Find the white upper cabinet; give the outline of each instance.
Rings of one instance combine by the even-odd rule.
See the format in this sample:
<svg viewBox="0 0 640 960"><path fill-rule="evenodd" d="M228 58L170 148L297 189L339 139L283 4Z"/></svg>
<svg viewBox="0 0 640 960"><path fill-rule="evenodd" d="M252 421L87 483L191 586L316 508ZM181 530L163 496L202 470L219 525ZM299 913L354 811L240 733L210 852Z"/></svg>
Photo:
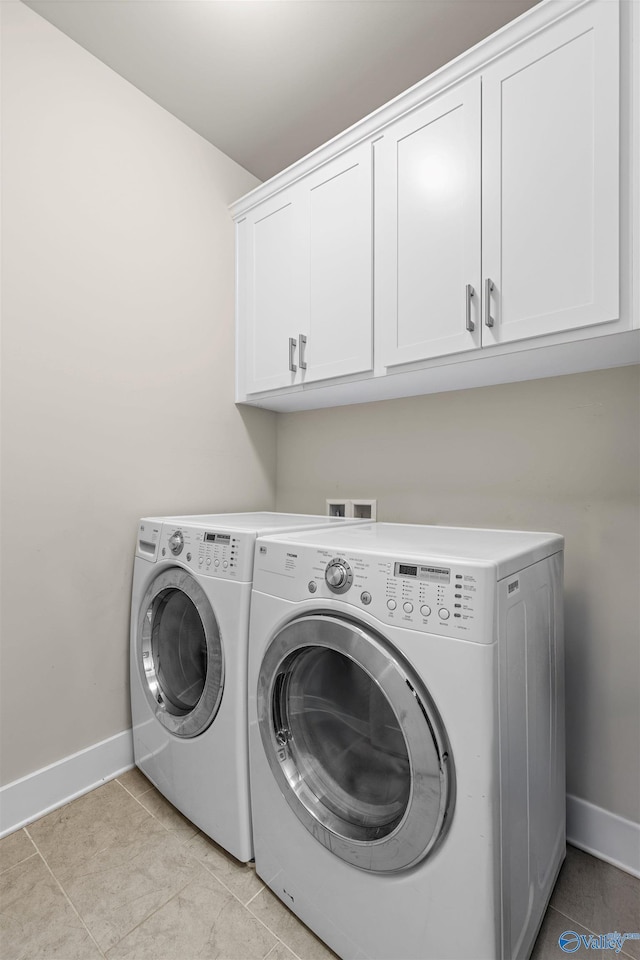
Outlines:
<svg viewBox="0 0 640 960"><path fill-rule="evenodd" d="M435 98L385 129L383 138L376 144L376 322L382 325L382 362L387 366L474 349L480 346L481 210L481 85L478 77L457 86L454 91Z"/></svg>
<svg viewBox="0 0 640 960"><path fill-rule="evenodd" d="M619 39L618 4L607 2L584 6L524 42L483 70L483 277L494 285L485 307L494 324L483 328L483 344L503 343L619 319Z"/></svg>
<svg viewBox="0 0 640 960"><path fill-rule="evenodd" d="M303 205L295 185L292 189L255 209L238 225L237 244L238 248L237 281L238 314L244 325L244 348L238 357L239 373L243 374L246 392L250 393L293 385L296 381L295 364L298 334L307 323L308 258L305 251L307 233Z"/></svg>
<svg viewBox="0 0 640 960"><path fill-rule="evenodd" d="M377 200L377 321L382 324L383 364L387 367L618 319L619 101L619 31L617 14L600 4L582 8L504 54L477 75L390 125L376 146Z"/></svg>
<svg viewBox="0 0 640 960"><path fill-rule="evenodd" d="M611 0L543 0L500 31L233 205L237 232L237 399L278 410L293 410L444 391L640 362L640 3Z"/></svg>
<svg viewBox="0 0 640 960"><path fill-rule="evenodd" d="M372 369L373 335L373 291L372 146L367 142L324 166L308 177L305 186L309 232L309 318L303 383L368 371Z"/></svg>
<svg viewBox="0 0 640 960"><path fill-rule="evenodd" d="M372 370L372 147L366 142L331 161L251 210L237 226L238 398L243 400L243 395Z"/></svg>

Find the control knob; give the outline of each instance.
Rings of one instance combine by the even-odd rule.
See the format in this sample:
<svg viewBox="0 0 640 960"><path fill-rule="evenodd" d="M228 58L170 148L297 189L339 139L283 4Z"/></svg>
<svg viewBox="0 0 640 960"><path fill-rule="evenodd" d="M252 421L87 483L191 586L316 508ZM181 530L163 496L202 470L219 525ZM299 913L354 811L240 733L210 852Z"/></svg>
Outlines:
<svg viewBox="0 0 640 960"><path fill-rule="evenodd" d="M178 556L182 552L184 545L184 538L182 533L180 530L176 530L169 539L168 544L171 552L174 556Z"/></svg>
<svg viewBox="0 0 640 960"><path fill-rule="evenodd" d="M353 573L348 563L339 557L330 561L325 570L325 579L327 584L332 591L336 593L342 593L347 591L353 582Z"/></svg>

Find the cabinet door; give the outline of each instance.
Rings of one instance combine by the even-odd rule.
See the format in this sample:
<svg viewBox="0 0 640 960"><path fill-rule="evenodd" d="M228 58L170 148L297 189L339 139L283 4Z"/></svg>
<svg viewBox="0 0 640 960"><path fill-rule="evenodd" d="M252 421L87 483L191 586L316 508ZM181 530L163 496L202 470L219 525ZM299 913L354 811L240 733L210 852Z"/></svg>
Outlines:
<svg viewBox="0 0 640 960"><path fill-rule="evenodd" d="M382 324L382 362L388 366L479 348L481 211L480 206L481 170L480 79L474 78L439 96L390 126L376 145L376 324Z"/></svg>
<svg viewBox="0 0 640 960"><path fill-rule="evenodd" d="M238 321L244 334L237 347L245 359L245 392L250 393L290 386L299 381L299 374L289 367L298 367L298 336L308 326L308 263L306 255L307 240L304 216L304 204L300 202L300 194L295 185L249 213L246 220L238 225L238 269L239 313ZM289 338L296 341L295 349L290 352ZM243 362L240 354L239 365Z"/></svg>
<svg viewBox="0 0 640 960"><path fill-rule="evenodd" d="M619 259L619 46L618 3L598 0L575 11L494 61L483 73L483 277L494 285L486 304L493 325L483 326L483 344L506 342L618 319Z"/></svg>
<svg viewBox="0 0 640 960"><path fill-rule="evenodd" d="M307 342L303 352L306 365L302 378L307 382L362 372L372 369L373 312L372 297L373 243L372 146L365 142L326 164L304 181L309 235L309 325Z"/></svg>

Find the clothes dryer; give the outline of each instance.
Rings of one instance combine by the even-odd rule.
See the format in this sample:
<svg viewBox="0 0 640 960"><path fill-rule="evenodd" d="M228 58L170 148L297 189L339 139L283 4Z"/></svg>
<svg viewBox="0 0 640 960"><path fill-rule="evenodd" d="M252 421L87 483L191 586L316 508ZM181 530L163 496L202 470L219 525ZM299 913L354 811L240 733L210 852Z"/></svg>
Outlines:
<svg viewBox="0 0 640 960"><path fill-rule="evenodd" d="M563 539L555 534L384 524L276 536L257 540L249 647L249 744L256 871L275 893L341 957L383 960L522 960L529 955L565 853L565 778L562 583Z"/></svg>
<svg viewBox="0 0 640 960"><path fill-rule="evenodd" d="M139 523L133 576L130 647L130 683L135 763L166 798L204 832L240 860L247 861L253 856L250 817L247 740L247 651L250 595L256 536L279 531L361 522L320 516L268 513L248 513L142 519Z"/></svg>

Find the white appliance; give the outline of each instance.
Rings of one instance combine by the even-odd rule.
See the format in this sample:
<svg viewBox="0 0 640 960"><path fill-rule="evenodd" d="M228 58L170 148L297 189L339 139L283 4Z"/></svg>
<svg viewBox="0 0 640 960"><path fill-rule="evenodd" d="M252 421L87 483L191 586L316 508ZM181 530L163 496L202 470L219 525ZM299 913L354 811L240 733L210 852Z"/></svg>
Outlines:
<svg viewBox="0 0 640 960"><path fill-rule="evenodd" d="M133 577L130 646L130 680L135 762L161 793L198 827L242 862L253 857L250 816L247 739L247 651L250 597L256 536L279 531L358 522L320 516L267 513L236 514L142 519L139 523Z"/></svg>
<svg viewBox="0 0 640 960"><path fill-rule="evenodd" d="M263 538L256 545L249 648L249 737L255 860L258 874L284 902L341 957L386 960L522 960L529 955L565 853L565 778L562 584L564 539L554 534L383 524Z"/></svg>

